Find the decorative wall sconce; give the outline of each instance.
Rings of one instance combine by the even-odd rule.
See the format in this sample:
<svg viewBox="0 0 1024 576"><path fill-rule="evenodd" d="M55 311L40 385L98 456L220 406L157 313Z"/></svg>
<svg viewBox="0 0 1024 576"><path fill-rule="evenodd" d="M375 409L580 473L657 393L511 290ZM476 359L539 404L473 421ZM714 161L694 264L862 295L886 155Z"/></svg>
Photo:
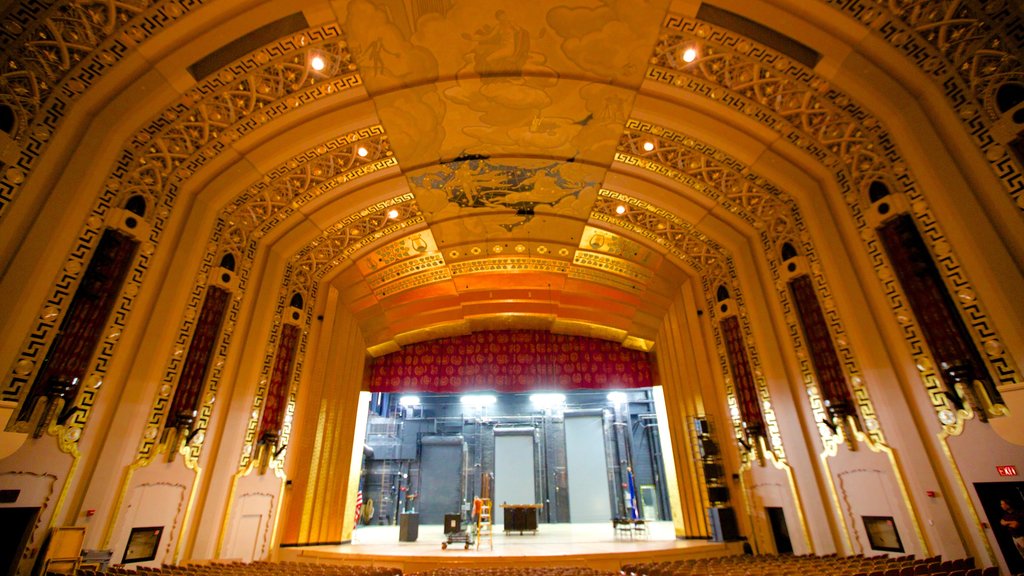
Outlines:
<svg viewBox="0 0 1024 576"><path fill-rule="evenodd" d="M737 438L740 445L749 457L756 460L759 466L764 467L766 463L765 458L765 453L767 449L763 430L758 426L749 426L745 423L743 424L744 434Z"/></svg>
<svg viewBox="0 0 1024 576"><path fill-rule="evenodd" d="M956 410L965 410L973 412L981 422L988 422L988 410L993 407L984 391L984 387L980 386L974 375L974 371L970 363L966 362L949 363L944 362L940 366L944 380L947 384L947 389L942 392ZM948 390L948 385L952 381L952 390Z"/></svg>
<svg viewBox="0 0 1024 576"><path fill-rule="evenodd" d="M854 451L858 450L855 433L858 431L857 421L855 416L850 410L849 406L846 402L839 400L833 400L825 399L824 405L828 414L828 418L823 420L823 424L832 431L833 434L842 437L849 450Z"/></svg>
<svg viewBox="0 0 1024 576"><path fill-rule="evenodd" d="M36 422L32 434L32 438L40 438L47 429L54 423L62 425L81 408L74 405L74 401L78 391L78 379L69 380L58 378L53 378L47 382L45 393L38 399L33 414L38 413L42 405L42 414Z"/></svg>
<svg viewBox="0 0 1024 576"><path fill-rule="evenodd" d="M164 444L167 450L167 462L173 462L182 447L188 444L196 435L201 429L192 430L198 413L194 410L182 412L173 415L173 425L168 427L165 431Z"/></svg>
<svg viewBox="0 0 1024 576"><path fill-rule="evenodd" d="M288 444L283 444L279 445L281 438L279 433L271 431L265 431L257 442L257 451L256 458L259 474L265 474L269 468L272 461L280 459Z"/></svg>

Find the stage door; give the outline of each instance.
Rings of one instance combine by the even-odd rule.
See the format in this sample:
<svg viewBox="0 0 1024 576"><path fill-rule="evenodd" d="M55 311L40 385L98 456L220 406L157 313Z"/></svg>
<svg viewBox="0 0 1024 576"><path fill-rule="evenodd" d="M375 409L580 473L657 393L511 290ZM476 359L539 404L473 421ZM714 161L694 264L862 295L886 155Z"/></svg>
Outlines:
<svg viewBox="0 0 1024 576"><path fill-rule="evenodd" d="M494 507L493 515L495 523L503 523L503 517L500 507L501 503L516 504L536 504L535 488L534 445L534 428L495 429L495 468Z"/></svg>
<svg viewBox="0 0 1024 576"><path fill-rule="evenodd" d="M422 442L420 492L417 503L421 524L444 524L444 514L454 514L461 513L464 444L461 436L457 437L423 437Z"/></svg>
<svg viewBox="0 0 1024 576"><path fill-rule="evenodd" d="M606 460L603 415L601 411L585 411L576 414L565 412L565 432L570 522L575 523L600 522L608 522L611 518L608 472L608 468Z"/></svg>

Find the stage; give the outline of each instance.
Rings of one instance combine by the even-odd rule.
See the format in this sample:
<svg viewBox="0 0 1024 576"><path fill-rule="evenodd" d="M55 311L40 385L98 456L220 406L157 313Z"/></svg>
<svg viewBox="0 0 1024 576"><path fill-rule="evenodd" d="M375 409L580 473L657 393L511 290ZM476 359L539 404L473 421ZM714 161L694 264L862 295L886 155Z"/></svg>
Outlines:
<svg viewBox="0 0 1024 576"><path fill-rule="evenodd" d="M364 526L356 529L351 544L279 548L280 560L322 563L335 563L397 567L408 573L446 566L584 566L600 570L617 571L623 564L721 556L742 553L742 544L737 542L721 543L700 539L675 539L672 522L649 522L647 536L616 533L610 521L606 523L576 524L540 524L537 534L502 533L500 525L495 525L492 550L485 538L478 547L474 544L467 551L461 543L453 544L443 551L441 544L445 539L442 525L421 525L416 542L399 542L399 526Z"/></svg>

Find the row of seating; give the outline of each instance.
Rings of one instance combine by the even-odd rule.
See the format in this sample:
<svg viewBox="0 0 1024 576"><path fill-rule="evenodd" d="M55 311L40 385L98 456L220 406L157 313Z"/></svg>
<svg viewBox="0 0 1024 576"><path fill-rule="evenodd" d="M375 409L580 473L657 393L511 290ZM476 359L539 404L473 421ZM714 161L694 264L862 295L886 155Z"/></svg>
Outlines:
<svg viewBox="0 0 1024 576"><path fill-rule="evenodd" d="M808 555L804 556L733 556L709 559L699 559L625 565L622 569L623 576L802 576L808 574L820 574L828 576L915 576L922 575L945 576L999 576L998 568L975 568L974 558L967 558L943 561L940 556L918 559L911 556L890 557L885 555L872 557L827 555L823 556Z"/></svg>
<svg viewBox="0 0 1024 576"><path fill-rule="evenodd" d="M180 565L166 565L162 567L148 567L144 566L130 567L115 565L102 570L81 568L76 572L76 576L99 576L118 575L141 576L402 576L402 571L397 568L337 565L333 564L318 564L303 562L278 562L258 561L249 563L239 562L220 562Z"/></svg>
<svg viewBox="0 0 1024 576"><path fill-rule="evenodd" d="M473 568L460 567L456 568L442 568L421 572L413 573L409 576L615 576L615 573L602 571L581 567L509 567L487 568Z"/></svg>
<svg viewBox="0 0 1024 576"><path fill-rule="evenodd" d="M918 559L913 556L840 556L832 555L749 555L630 564L623 565L618 574L581 567L500 567L491 568L447 567L414 573L407 576L806 576L811 575L836 576L999 576L998 567L978 568L971 557L944 561L940 556ZM304 562L272 562L260 561L250 563L236 562L171 565L160 567L135 567L113 566L103 570L80 568L76 576L105 576L109 575L144 576L403 576L402 570L397 568L308 563Z"/></svg>

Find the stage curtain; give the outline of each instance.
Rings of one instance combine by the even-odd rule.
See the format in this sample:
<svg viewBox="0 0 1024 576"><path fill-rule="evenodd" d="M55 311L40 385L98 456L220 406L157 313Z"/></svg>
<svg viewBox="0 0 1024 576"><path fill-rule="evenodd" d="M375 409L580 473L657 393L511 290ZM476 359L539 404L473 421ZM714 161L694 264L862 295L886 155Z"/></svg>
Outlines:
<svg viewBox="0 0 1024 576"><path fill-rule="evenodd" d="M199 398L210 360L219 335L220 327L224 318L230 293L222 288L211 286L207 291L204 301L182 370L180 380L174 395L166 426L178 426L194 417L198 408Z"/></svg>
<svg viewBox="0 0 1024 576"><path fill-rule="evenodd" d="M764 434L764 421L755 380L752 373L740 325L737 317L732 316L721 320L720 325L725 341L728 359L733 378L733 386L742 420L748 431L754 434Z"/></svg>
<svg viewBox="0 0 1024 576"><path fill-rule="evenodd" d="M824 398L832 405L852 406L852 400L842 367L811 279L808 275L801 275L790 282L800 322L803 328L812 361Z"/></svg>
<svg viewBox="0 0 1024 576"><path fill-rule="evenodd" d="M408 346L399 351L376 359L372 366L369 388L371 392L458 392L480 390L492 390L498 392L516 392L533 390L608 389L647 387L653 385L650 359L646 353L625 348L614 342L577 336L553 334L541 331L484 331L465 336L440 339Z"/></svg>
<svg viewBox="0 0 1024 576"><path fill-rule="evenodd" d="M260 425L258 438L263 438L268 435L275 437L281 433L285 409L287 405L287 396L301 331L297 325L285 324L282 328L262 416Z"/></svg>

